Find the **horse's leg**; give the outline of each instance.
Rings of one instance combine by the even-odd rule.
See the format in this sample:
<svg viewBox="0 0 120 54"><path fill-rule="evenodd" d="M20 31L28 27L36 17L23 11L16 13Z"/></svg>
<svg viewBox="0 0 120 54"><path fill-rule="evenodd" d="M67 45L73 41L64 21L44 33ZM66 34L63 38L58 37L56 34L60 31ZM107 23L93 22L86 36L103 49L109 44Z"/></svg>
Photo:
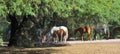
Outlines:
<svg viewBox="0 0 120 54"><path fill-rule="evenodd" d="M88 30L87 34L88 32L88 36L89 40L93 40L91 38L91 30Z"/></svg>
<svg viewBox="0 0 120 54"><path fill-rule="evenodd" d="M64 37L64 41L66 44L68 36L69 35L65 35Z"/></svg>
<svg viewBox="0 0 120 54"><path fill-rule="evenodd" d="M56 42L59 42L59 35L57 35L56 38Z"/></svg>
<svg viewBox="0 0 120 54"><path fill-rule="evenodd" d="M56 34L55 39L55 43L59 42L58 41L58 34Z"/></svg>
<svg viewBox="0 0 120 54"><path fill-rule="evenodd" d="M92 40L90 34L88 34L89 40Z"/></svg>
<svg viewBox="0 0 120 54"><path fill-rule="evenodd" d="M110 32L108 32L108 40L110 37Z"/></svg>
<svg viewBox="0 0 120 54"><path fill-rule="evenodd" d="M81 39L83 42L83 33L81 33Z"/></svg>
<svg viewBox="0 0 120 54"><path fill-rule="evenodd" d="M110 32L108 31L106 35L108 37L106 39L108 40L110 36Z"/></svg>
<svg viewBox="0 0 120 54"><path fill-rule="evenodd" d="M62 38L63 34L62 32L60 35L60 42L62 42Z"/></svg>
<svg viewBox="0 0 120 54"><path fill-rule="evenodd" d="M82 40L83 42L83 36L81 36Z"/></svg>
<svg viewBox="0 0 120 54"><path fill-rule="evenodd" d="M63 39L64 39L64 43L66 43L66 38L67 40L66 34Z"/></svg>
<svg viewBox="0 0 120 54"><path fill-rule="evenodd" d="M56 39L57 38L53 37L53 43L55 43Z"/></svg>
<svg viewBox="0 0 120 54"><path fill-rule="evenodd" d="M68 32L65 32L64 39L64 43L66 43L68 36Z"/></svg>
<svg viewBox="0 0 120 54"><path fill-rule="evenodd" d="M98 39L97 38L97 33L95 32L94 36L94 40Z"/></svg>

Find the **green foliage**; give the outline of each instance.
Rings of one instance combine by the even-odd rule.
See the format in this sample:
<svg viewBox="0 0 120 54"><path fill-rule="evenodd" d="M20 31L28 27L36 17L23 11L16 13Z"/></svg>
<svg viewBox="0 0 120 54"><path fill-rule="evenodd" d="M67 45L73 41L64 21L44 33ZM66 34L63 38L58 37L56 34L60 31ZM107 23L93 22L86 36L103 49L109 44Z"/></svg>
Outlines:
<svg viewBox="0 0 120 54"><path fill-rule="evenodd" d="M1 0L2 3L0 7L1 13L0 15L2 16L4 15L5 17L6 12L13 14L15 11L17 15L23 15L21 14L32 15L38 15L39 12L39 15L44 16L53 17L53 13L55 12L58 13L58 16L61 17L67 18L71 16L73 16L73 18L78 18L79 20L83 20L85 24L86 23L96 20L100 20L98 21L105 23L109 23L110 21L114 21L119 22L118 18L119 18L120 11L118 10L120 9L119 5L120 5L118 1L120 0L89 0L91 1L85 0L66 0L68 1L64 0L33 0L35 1L31 0L30 1L28 0L5 0L7 1ZM84 16L88 16L88 20L87 17ZM84 21L86 20L89 22ZM40 7L39 5L40 3ZM4 11L5 10L7 11Z"/></svg>
<svg viewBox="0 0 120 54"><path fill-rule="evenodd" d="M8 26L9 24L5 18L6 18L7 14L9 14L14 15L12 14L16 13L16 16L20 15L23 20L23 15L27 16L28 15L36 16L37 19L39 20L39 19L44 17L45 15L45 27L47 27L51 26L50 23L52 24L54 23L51 23L51 20L58 20L56 21L61 23L58 24L66 24L63 22L67 21L66 25L69 29L71 32L69 33L73 33L73 29L76 27L84 25L92 25L94 27L96 24L101 23L106 23L112 25L111 28L113 28L115 26L119 26L120 24L120 0L0 0L0 28L1 26L0 31L0 36L4 36L3 34ZM57 17L53 18L54 13L56 13ZM25 34L24 36L29 36L29 34ZM31 22L31 24L29 23L27 24L26 22L27 26L28 24L33 25ZM17 18L18 21L21 21L19 20L21 19ZM60 21L60 19L64 19L62 20ZM42 22L42 20L39 21Z"/></svg>
<svg viewBox="0 0 120 54"><path fill-rule="evenodd" d="M5 0L7 1L2 1L3 4L0 6L0 9L4 9L3 10L5 11L4 12L3 12L2 11L2 10L1 11L2 13L1 14L1 15L5 13L7 13L14 14L12 13L16 12L16 15L20 15L24 14L29 15L35 15L36 11L38 10L38 6L36 5L38 5L38 1L41 1L39 0L33 0L35 1L29 0Z"/></svg>
<svg viewBox="0 0 120 54"><path fill-rule="evenodd" d="M3 42L2 38L0 38L0 46L1 46Z"/></svg>

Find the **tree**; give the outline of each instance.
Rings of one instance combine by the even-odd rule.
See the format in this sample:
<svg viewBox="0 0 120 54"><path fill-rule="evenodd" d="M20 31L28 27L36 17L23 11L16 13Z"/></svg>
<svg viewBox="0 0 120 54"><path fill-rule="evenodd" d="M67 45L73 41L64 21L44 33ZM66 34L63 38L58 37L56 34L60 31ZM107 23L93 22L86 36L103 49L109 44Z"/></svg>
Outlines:
<svg viewBox="0 0 120 54"><path fill-rule="evenodd" d="M0 23L3 19L4 20L7 18L8 21L4 21L7 23L5 24L10 24L7 22L10 22L12 32L11 33L10 43L9 46L16 45L18 44L16 43L19 35L16 33L20 33L22 35L26 37L29 36L33 36L36 37L32 34L32 35L29 34L33 32L31 28L35 28L33 30L38 30L39 28L42 29L51 27L55 25L64 25L70 28L68 29L71 31L72 31L74 27L84 25L92 25L94 26L99 23L105 23L113 25L111 24L115 23L116 25L120 25L120 21L119 17L120 13L119 8L120 10L120 4L119 0L87 0L33 0L35 1L31 0L0 0ZM22 34L24 31L26 31L26 33ZM16 40L15 42L13 41ZM29 29L26 29L27 28Z"/></svg>
<svg viewBox="0 0 120 54"><path fill-rule="evenodd" d="M21 29L23 25L21 24L25 21L27 20L25 19L32 19L29 17L34 16L36 16L36 14L38 10L38 5L41 3L37 1L41 1L39 0L33 0L35 1L29 0L31 1L27 0L4 0L6 1L2 0L1 3L2 6L0 6L2 8L0 8L2 13L0 15L2 17L7 16L7 17L11 23L11 35L8 46L17 46L17 41L18 37L16 35L17 31ZM19 19L18 16L22 16L24 18ZM35 22L33 19L32 21L35 23Z"/></svg>

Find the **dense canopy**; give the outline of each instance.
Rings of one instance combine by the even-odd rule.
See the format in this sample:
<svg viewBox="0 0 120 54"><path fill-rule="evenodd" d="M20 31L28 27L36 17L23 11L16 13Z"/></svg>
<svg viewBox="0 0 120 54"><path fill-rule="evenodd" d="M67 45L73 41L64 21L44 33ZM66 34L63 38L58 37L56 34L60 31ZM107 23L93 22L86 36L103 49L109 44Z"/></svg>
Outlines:
<svg viewBox="0 0 120 54"><path fill-rule="evenodd" d="M12 31L16 31L12 33L15 34L19 34L17 35L11 35L11 37L15 37L11 40L18 39L16 36L21 36L25 38L25 39L29 39L31 37L40 36L44 34L43 33L47 32L46 31L46 30L41 34L39 35L38 34L38 33L33 34L32 32L38 32L38 29L45 28L50 29L52 26L57 25L63 25L68 27L71 32L69 33L71 36L74 27L76 27L82 25L90 25L94 27L96 25L100 23L105 23L109 25L111 29L120 25L120 0L0 0L0 37L2 37L6 36L8 30L11 28ZM16 43L15 41L14 43ZM10 40L9 41L10 43Z"/></svg>

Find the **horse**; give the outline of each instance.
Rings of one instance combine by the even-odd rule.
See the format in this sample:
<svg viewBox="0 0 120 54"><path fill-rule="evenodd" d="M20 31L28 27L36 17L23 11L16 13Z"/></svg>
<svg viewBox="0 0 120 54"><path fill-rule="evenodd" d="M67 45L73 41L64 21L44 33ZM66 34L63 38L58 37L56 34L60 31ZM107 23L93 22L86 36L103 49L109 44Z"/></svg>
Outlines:
<svg viewBox="0 0 120 54"><path fill-rule="evenodd" d="M57 42L58 41L58 38L57 37L58 35L60 36L59 34L61 33L59 33L60 31L63 32L62 30L64 30L65 35L63 36L63 40L66 43L67 39L68 39L68 30L67 27L64 26L55 26L51 29L50 33L51 33L51 35L53 38L56 38L57 40L53 40L54 42ZM61 34L62 34L62 33ZM57 35L57 36L56 36Z"/></svg>
<svg viewBox="0 0 120 54"><path fill-rule="evenodd" d="M120 27L116 27L112 29L114 30L111 31L113 37L111 38L115 38L114 35L118 35L120 32Z"/></svg>
<svg viewBox="0 0 120 54"><path fill-rule="evenodd" d="M63 29L59 29L61 30L58 30L54 32L55 34L54 38L55 36L54 40L59 40L59 42L62 42L63 40L64 35L65 37L65 31Z"/></svg>
<svg viewBox="0 0 120 54"><path fill-rule="evenodd" d="M115 34L120 32L120 27L115 27L115 28L111 31Z"/></svg>
<svg viewBox="0 0 120 54"><path fill-rule="evenodd" d="M92 29L94 30L94 40L98 39L97 38L97 34L101 33L104 34L106 39L109 39L110 35L109 27L105 24L99 24L101 25L97 25L96 28Z"/></svg>
<svg viewBox="0 0 120 54"><path fill-rule="evenodd" d="M46 39L46 36L42 36L41 38L41 42L44 43L45 43Z"/></svg>
<svg viewBox="0 0 120 54"><path fill-rule="evenodd" d="M74 29L74 34L76 34L79 30L81 39L83 42L84 35L83 37L83 33L87 33L90 41L91 39L91 35L90 37L91 33L91 27L89 26L81 26L79 27Z"/></svg>
<svg viewBox="0 0 120 54"><path fill-rule="evenodd" d="M38 36L39 40L39 44L41 45L45 45L44 44L48 45L52 43L52 37L50 36L50 32L47 32L46 34L39 37Z"/></svg>

